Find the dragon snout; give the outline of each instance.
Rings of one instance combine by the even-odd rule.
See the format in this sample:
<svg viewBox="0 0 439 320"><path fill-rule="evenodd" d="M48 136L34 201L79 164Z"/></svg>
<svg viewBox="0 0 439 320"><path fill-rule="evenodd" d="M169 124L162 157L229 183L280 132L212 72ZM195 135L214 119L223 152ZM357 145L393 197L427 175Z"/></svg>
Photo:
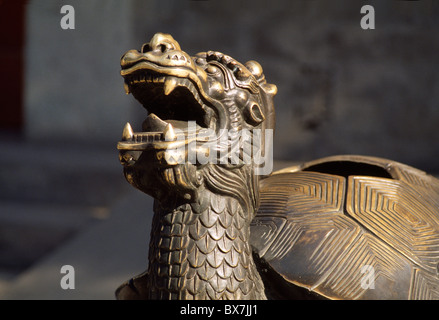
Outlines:
<svg viewBox="0 0 439 320"><path fill-rule="evenodd" d="M121 57L121 65L122 69L128 69L140 62L148 62L165 67L188 67L191 69L195 70L191 57L186 52L182 51L179 44L171 35L162 33L156 33L149 43L144 43L140 51L136 50L129 50Z"/></svg>
<svg viewBox="0 0 439 320"><path fill-rule="evenodd" d="M153 51L159 51L163 53L170 51L181 51L181 48L179 44L171 35L162 33L156 33L153 37L149 43L143 45L142 48L142 52Z"/></svg>

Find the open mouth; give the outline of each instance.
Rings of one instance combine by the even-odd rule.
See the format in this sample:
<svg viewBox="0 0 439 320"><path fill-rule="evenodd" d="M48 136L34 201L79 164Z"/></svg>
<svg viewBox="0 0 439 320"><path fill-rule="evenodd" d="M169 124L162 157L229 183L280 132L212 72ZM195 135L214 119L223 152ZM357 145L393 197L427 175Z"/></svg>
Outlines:
<svg viewBox="0 0 439 320"><path fill-rule="evenodd" d="M145 150L150 148L159 149L168 148L170 143L176 144L187 143L191 141L190 132L192 127L198 133L203 130L211 129L216 133L217 125L217 116L214 110L203 98L197 85L187 78L180 77L165 73L161 73L145 68L135 69L131 72L124 74L125 82L124 86L127 93L132 93L135 98L148 110L149 114L142 126L142 132L134 132L128 122L124 129L122 139L118 144L118 150Z"/></svg>

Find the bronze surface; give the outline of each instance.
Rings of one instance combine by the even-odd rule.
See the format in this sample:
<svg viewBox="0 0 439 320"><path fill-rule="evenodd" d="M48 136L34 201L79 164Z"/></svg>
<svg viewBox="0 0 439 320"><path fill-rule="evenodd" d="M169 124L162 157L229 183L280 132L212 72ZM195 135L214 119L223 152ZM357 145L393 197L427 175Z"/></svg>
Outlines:
<svg viewBox="0 0 439 320"><path fill-rule="evenodd" d="M329 299L439 299L438 255L439 239L439 184L437 179L419 170L391 161L369 157L353 156L337 156L319 160L296 167L283 169L261 182L261 204L252 225L251 241L261 257L271 267L269 277L280 275L288 282ZM371 266L374 271L372 288L362 286L365 274L361 272L363 266ZM282 298L295 298L287 292ZM374 171L375 176L367 175Z"/></svg>
<svg viewBox="0 0 439 320"><path fill-rule="evenodd" d="M228 149L235 145L240 132L245 129L274 127L272 97L276 92L276 86L266 83L261 67L256 61L249 61L244 65L224 54L212 51L200 53L193 57L182 51L178 43L169 35L158 33L140 51L130 50L121 58L122 74L125 80L125 89L133 94L150 113L143 125L143 131L135 133L129 123L125 126L122 139L118 145L126 179L135 187L155 198L149 257L149 265L145 274L121 286L116 293L119 298L178 299L265 299L264 287L252 257L252 250L249 242L250 222L253 218L258 204L258 177L253 174L256 163L243 161L245 150L238 149L238 161L234 162L228 156ZM202 133L209 130L217 135L213 152L226 155L222 164L189 162L190 152L203 154L207 145ZM194 132L190 133L187 126L193 120ZM238 134L224 136L226 129Z"/></svg>
<svg viewBox="0 0 439 320"><path fill-rule="evenodd" d="M254 60L242 64L229 56L215 51L202 52L191 58L170 35L158 33L140 51L130 50L121 59L125 90L133 95L149 112L140 132L135 132L129 123L125 127L118 147L126 179L133 186L155 198L148 267L145 272L121 285L116 292L117 299L291 299L295 298L356 299L439 299L439 181L421 171L390 160L359 156L335 156L284 169L267 176L257 175L255 169L261 164L238 143L238 161L232 161L230 148L244 138L238 134L252 129L273 130L275 126L273 100L277 90L275 85L267 83L261 65ZM201 163L190 159L190 152L207 153L203 132L214 132L215 153L228 155L220 162ZM271 141L262 140L259 147L262 152ZM365 267L373 272L365 283ZM223 129L237 133L224 137ZM191 133L187 126L191 121L195 130Z"/></svg>

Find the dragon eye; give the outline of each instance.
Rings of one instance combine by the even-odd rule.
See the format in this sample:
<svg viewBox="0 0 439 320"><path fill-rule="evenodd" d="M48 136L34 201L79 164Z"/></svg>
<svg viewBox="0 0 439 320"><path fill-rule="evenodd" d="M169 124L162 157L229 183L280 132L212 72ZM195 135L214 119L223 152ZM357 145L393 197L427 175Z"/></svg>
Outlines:
<svg viewBox="0 0 439 320"><path fill-rule="evenodd" d="M149 43L144 43L146 44L143 44L141 49L141 53L145 53L149 51L151 51L151 49L149 45Z"/></svg>
<svg viewBox="0 0 439 320"><path fill-rule="evenodd" d="M219 68L216 67L212 65L208 65L206 69L206 72L212 74L218 73L219 72Z"/></svg>

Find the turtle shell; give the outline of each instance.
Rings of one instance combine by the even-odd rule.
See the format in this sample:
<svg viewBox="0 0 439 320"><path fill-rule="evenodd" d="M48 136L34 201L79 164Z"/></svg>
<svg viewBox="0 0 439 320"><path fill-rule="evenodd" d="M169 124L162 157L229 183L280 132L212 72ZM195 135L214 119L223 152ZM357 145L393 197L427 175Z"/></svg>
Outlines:
<svg viewBox="0 0 439 320"><path fill-rule="evenodd" d="M254 249L256 261L269 294L275 298L296 298L363 299L439 299L439 180L424 172L406 165L385 159L360 156L335 156L321 159L280 170L260 182L260 207L251 225L251 243Z"/></svg>

